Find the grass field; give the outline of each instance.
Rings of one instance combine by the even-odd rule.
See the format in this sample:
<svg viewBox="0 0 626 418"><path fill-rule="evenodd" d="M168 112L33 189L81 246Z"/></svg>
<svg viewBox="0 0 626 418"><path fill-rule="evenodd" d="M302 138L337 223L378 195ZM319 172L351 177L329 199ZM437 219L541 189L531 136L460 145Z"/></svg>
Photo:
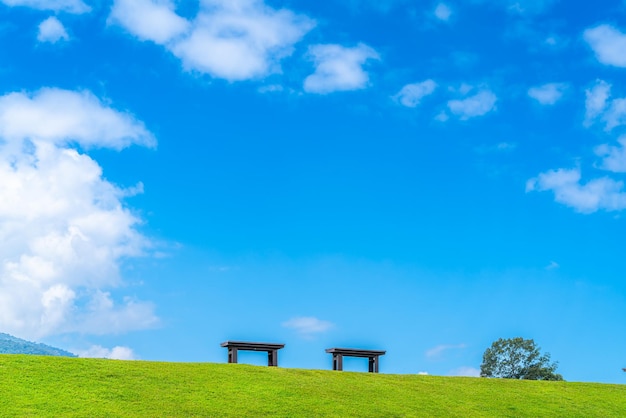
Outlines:
<svg viewBox="0 0 626 418"><path fill-rule="evenodd" d="M200 363L196 364L122 361L17 355L0 355L0 415L14 417L260 417L266 416L287 417L407 417L416 416L469 417L473 416L514 417L626 417L626 385L498 380L494 379L356 373L260 367L241 365Z"/></svg>

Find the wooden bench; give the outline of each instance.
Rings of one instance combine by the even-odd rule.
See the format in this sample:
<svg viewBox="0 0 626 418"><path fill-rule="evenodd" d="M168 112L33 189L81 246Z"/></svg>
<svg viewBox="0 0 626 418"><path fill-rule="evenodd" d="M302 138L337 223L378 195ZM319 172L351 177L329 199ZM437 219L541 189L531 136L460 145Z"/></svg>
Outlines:
<svg viewBox="0 0 626 418"><path fill-rule="evenodd" d="M228 363L237 363L237 356L238 350L251 351L263 351L268 353L268 366L278 366L278 355L277 357L278 350L283 348L285 344L264 343L254 342L227 341L220 344L221 346L228 349Z"/></svg>
<svg viewBox="0 0 626 418"><path fill-rule="evenodd" d="M343 356L356 357L363 357L369 359L369 372L375 373L379 373L379 356L384 355L387 351L374 350L350 349L348 348L331 348L324 351L333 355L333 370L343 371Z"/></svg>

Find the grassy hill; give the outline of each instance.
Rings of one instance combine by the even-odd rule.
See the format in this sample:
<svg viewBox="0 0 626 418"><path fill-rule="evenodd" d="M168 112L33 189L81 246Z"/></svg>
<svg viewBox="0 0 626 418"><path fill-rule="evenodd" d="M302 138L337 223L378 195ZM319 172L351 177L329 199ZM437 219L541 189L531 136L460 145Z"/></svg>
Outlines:
<svg viewBox="0 0 626 418"><path fill-rule="evenodd" d="M532 416L591 417L623 417L626 410L626 386L583 383L520 381L408 375L391 375L259 367L243 365L139 362L19 355L0 355L0 415L26 417L160 417L261 417L265 416L288 417L399 417L422 416L464 417L473 416L514 417Z"/></svg>

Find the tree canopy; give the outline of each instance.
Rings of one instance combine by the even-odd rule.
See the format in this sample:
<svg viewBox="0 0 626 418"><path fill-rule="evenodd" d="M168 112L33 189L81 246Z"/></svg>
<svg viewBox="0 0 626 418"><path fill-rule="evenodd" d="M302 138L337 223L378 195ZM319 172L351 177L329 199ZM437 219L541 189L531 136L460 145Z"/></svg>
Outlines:
<svg viewBox="0 0 626 418"><path fill-rule="evenodd" d="M484 352L483 359L481 366L481 377L535 380L563 380L562 375L556 373L557 363L550 363L550 353L541 354L539 348L532 339L524 339L520 337L508 339L498 339Z"/></svg>

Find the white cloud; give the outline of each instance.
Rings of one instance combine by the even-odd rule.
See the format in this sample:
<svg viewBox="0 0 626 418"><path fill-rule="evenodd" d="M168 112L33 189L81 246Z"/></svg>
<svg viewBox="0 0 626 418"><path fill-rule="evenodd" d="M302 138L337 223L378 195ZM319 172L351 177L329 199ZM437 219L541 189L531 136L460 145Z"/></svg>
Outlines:
<svg viewBox="0 0 626 418"><path fill-rule="evenodd" d="M480 370L473 367L465 366L452 370L449 372L449 376L470 377L480 377Z"/></svg>
<svg viewBox="0 0 626 418"><path fill-rule="evenodd" d="M595 154L603 158L600 166L602 169L614 172L622 173L626 173L626 136L623 136L618 139L620 146L611 146L607 144L603 144L595 148Z"/></svg>
<svg viewBox="0 0 626 418"><path fill-rule="evenodd" d="M61 40L69 41L69 36L65 28L61 22L55 17L49 17L49 18L41 22L39 26L38 36L37 37L38 41L43 42L55 43Z"/></svg>
<svg viewBox="0 0 626 418"><path fill-rule="evenodd" d="M433 93L437 87L437 83L430 79L423 81L423 82L405 85L393 98L406 107L415 107L420 104L422 98L427 96Z"/></svg>
<svg viewBox="0 0 626 418"><path fill-rule="evenodd" d="M81 0L0 0L3 3L8 6L22 6L40 10L64 11L69 13L80 14L89 12L91 8Z"/></svg>
<svg viewBox="0 0 626 418"><path fill-rule="evenodd" d="M369 76L362 66L370 59L379 59L378 53L367 45L360 43L356 47L350 48L335 44L322 44L311 46L309 50L309 55L316 67L315 72L307 77L304 82L304 91L311 93L325 94L337 91L345 91L362 89L368 86Z"/></svg>
<svg viewBox="0 0 626 418"><path fill-rule="evenodd" d="M617 98L610 100L610 95L611 85L601 80L597 80L593 88L586 91L586 113L584 122L584 126L589 127L599 120L604 123L604 130L610 131L619 126L626 125L626 98Z"/></svg>
<svg viewBox="0 0 626 418"><path fill-rule="evenodd" d="M610 94L611 85L601 80L597 80L593 88L586 90L586 100L585 104L586 110L584 126L590 126L594 121L599 116L605 111Z"/></svg>
<svg viewBox="0 0 626 418"><path fill-rule="evenodd" d="M448 107L451 112L462 120L466 120L475 117L482 116L494 110L497 99L496 95L489 90L482 90L474 95L460 100L452 100L448 101Z"/></svg>
<svg viewBox="0 0 626 418"><path fill-rule="evenodd" d="M77 352L79 357L86 358L98 358L118 360L135 360L136 358L134 353L132 349L128 347L122 346L117 346L111 349L106 348L98 345L94 345L88 349L83 351L78 350Z"/></svg>
<svg viewBox="0 0 626 418"><path fill-rule="evenodd" d="M283 323L282 322L282 326L288 328L293 329L299 333L303 337L309 338L316 334L324 333L330 329L334 326L331 322L318 319L314 317L295 317Z"/></svg>
<svg viewBox="0 0 626 418"><path fill-rule="evenodd" d="M455 350L462 349L466 348L466 344L455 344L457 345L442 344L427 350L425 354L427 358L432 359L436 359L442 356L444 352L451 350Z"/></svg>
<svg viewBox="0 0 626 418"><path fill-rule="evenodd" d="M434 14L436 18L443 21L447 21L449 20L452 13L452 11L449 6L443 3L439 3L436 7L434 11Z"/></svg>
<svg viewBox="0 0 626 418"><path fill-rule="evenodd" d="M281 71L280 60L292 54L294 46L316 24L304 15L298 15L287 9L276 10L264 4L263 0L202 0L197 17L191 22L175 14L174 3L168 0L116 0L109 21L119 25L142 40L150 40L163 45L172 53L181 60L185 69L208 74L214 77L234 81L238 81L259 78Z"/></svg>
<svg viewBox="0 0 626 418"><path fill-rule="evenodd" d="M549 83L539 86L530 88L528 91L529 96L534 99L538 102L543 105L552 105L561 99L565 91L568 87L568 85L564 83Z"/></svg>
<svg viewBox="0 0 626 418"><path fill-rule="evenodd" d="M0 97L0 137L14 142L28 138L60 145L76 142L86 147L105 147L121 149L133 144L153 147L156 143L154 137L145 129L144 125L130 115L107 107L92 94L88 92L78 92L48 88L44 88L32 95L21 93L13 93Z"/></svg>
<svg viewBox="0 0 626 418"><path fill-rule="evenodd" d="M592 213L599 210L612 211L626 209L626 194L623 190L623 182L618 181L605 177L594 179L585 184L581 184L581 174L579 169L558 169L542 173L538 176L529 180L526 185L526 191L552 191L557 202L573 208L577 211L583 213Z"/></svg>
<svg viewBox="0 0 626 418"><path fill-rule="evenodd" d="M71 147L74 142L84 147L105 147L119 149L134 144L154 146L154 137L133 117L106 106L90 93L50 89L43 89L34 94L14 93L0 96L0 255L0 328L10 333L37 338L47 335L71 332L98 334L119 332L153 326L157 321L152 304L125 298L115 298L108 290L120 285L119 265L122 259L142 255L151 243L135 229L141 222L123 203L123 198L142 188L122 189L104 179L101 168L93 159Z"/></svg>
<svg viewBox="0 0 626 418"><path fill-rule="evenodd" d="M609 25L604 24L584 31L584 38L585 40L593 50L599 62L603 64L619 67L626 67L626 35L620 31Z"/></svg>
<svg viewBox="0 0 626 418"><path fill-rule="evenodd" d="M158 44L165 44L175 38L185 33L190 28L190 23L185 19L179 16L175 12L175 7L173 2L169 0L156 1L152 0L115 0L109 18L109 22L117 24L125 28L140 39L152 41Z"/></svg>

